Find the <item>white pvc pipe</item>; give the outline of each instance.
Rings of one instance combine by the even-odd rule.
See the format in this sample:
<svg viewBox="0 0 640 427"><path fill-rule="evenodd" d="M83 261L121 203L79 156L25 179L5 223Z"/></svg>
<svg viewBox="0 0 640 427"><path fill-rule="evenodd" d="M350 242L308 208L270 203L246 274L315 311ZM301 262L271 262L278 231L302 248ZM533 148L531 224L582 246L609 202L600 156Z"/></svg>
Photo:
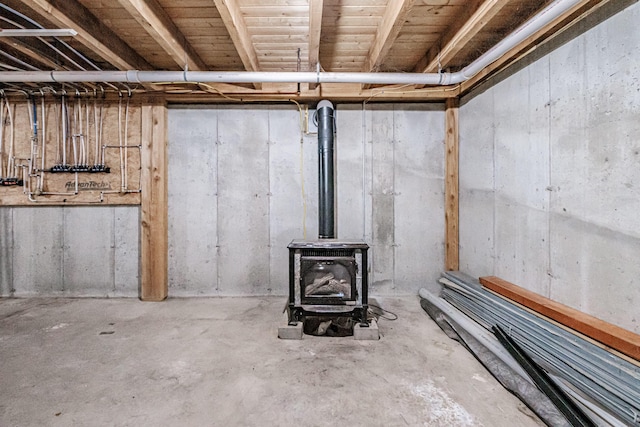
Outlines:
<svg viewBox="0 0 640 427"><path fill-rule="evenodd" d="M41 148L41 161L40 176L36 186L38 192L42 192L43 188L44 179L45 171L45 166L46 150L45 152L46 134L47 129L46 126L46 107L44 95L41 100L42 117L41 124L42 122L41 139L42 143Z"/></svg>
<svg viewBox="0 0 640 427"><path fill-rule="evenodd" d="M13 118L14 114L13 114L11 105L9 103L8 99L5 98L8 113L9 127L10 133L9 144L9 148L7 160L7 165L6 174L8 178L17 177L15 173L15 159L14 155L15 137L14 132L15 128L15 124ZM4 122L2 124L4 127Z"/></svg>
<svg viewBox="0 0 640 427"><path fill-rule="evenodd" d="M59 83L106 82L135 84L140 83L180 82L223 83L345 83L375 84L442 85L458 84L471 78L509 51L581 2L581 0L556 0L470 64L458 72L450 73L368 73L346 72L241 72L187 71L141 71L137 70L121 71L8 71L0 72L0 82L34 82Z"/></svg>
<svg viewBox="0 0 640 427"><path fill-rule="evenodd" d="M568 11L572 8L580 3L580 0L556 0L541 11L528 21L519 27L473 62L465 67L459 72L451 74L452 80L450 83L459 83L467 80L471 78L512 49Z"/></svg>
<svg viewBox="0 0 640 427"><path fill-rule="evenodd" d="M0 97L0 180L4 178L4 161L3 157L4 157L3 153L4 147L3 148L4 132L4 112L5 106L3 101Z"/></svg>

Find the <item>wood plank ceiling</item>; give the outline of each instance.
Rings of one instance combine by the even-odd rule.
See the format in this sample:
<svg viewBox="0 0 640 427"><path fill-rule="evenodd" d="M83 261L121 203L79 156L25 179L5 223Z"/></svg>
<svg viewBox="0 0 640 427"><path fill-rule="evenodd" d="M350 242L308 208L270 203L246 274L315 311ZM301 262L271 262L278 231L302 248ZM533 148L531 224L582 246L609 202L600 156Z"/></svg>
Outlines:
<svg viewBox="0 0 640 427"><path fill-rule="evenodd" d="M423 72L456 71L475 59L548 4L550 0L174 0L0 0L0 28L5 29L28 28L71 28L79 33L73 38L0 37L0 70L137 70L286 71L383 72ZM569 13L559 19L555 26L529 40L512 53L513 58L566 24L606 1L584 0ZM241 91L255 95L273 95L274 85L218 85L215 93ZM351 91L354 99L371 96L368 85ZM163 90L176 90L175 86L165 86ZM306 91L320 91L312 86Z"/></svg>

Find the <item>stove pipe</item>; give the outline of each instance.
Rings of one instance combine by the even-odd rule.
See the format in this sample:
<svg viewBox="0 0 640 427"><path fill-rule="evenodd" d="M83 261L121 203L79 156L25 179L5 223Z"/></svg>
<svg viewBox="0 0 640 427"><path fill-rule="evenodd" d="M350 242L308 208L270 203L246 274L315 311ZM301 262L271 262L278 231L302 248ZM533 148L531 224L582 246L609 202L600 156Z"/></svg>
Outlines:
<svg viewBox="0 0 640 427"><path fill-rule="evenodd" d="M321 100L317 106L318 143L319 181L319 239L328 239L335 238L335 206L334 195L335 191L334 178L334 109L332 103L326 100Z"/></svg>

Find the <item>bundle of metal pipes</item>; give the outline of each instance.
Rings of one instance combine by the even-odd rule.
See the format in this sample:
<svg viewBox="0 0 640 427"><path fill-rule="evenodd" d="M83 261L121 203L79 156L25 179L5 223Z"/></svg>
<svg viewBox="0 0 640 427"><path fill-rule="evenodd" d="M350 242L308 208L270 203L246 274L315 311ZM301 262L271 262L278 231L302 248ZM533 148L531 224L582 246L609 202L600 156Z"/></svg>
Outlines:
<svg viewBox="0 0 640 427"><path fill-rule="evenodd" d="M446 272L440 280L443 287L440 300L449 304L489 331L497 325L508 332L509 336L541 367L583 404L604 414L608 424L617 425L640 425L640 366L570 331L516 305L484 289L478 281L458 272ZM434 296L425 290L420 290L420 296L434 302Z"/></svg>

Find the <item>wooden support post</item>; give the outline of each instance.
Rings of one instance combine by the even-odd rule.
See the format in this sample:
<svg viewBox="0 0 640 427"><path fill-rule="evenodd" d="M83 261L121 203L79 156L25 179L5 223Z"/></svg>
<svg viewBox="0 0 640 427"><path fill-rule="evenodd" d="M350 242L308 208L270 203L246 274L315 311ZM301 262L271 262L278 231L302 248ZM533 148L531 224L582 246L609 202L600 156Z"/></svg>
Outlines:
<svg viewBox="0 0 640 427"><path fill-rule="evenodd" d="M167 191L167 109L165 104L150 103L142 105L142 153L141 236L141 274L140 299L144 301L161 301L167 298L168 292L168 211L167 204L168 200Z"/></svg>
<svg viewBox="0 0 640 427"><path fill-rule="evenodd" d="M455 98L446 99L445 122L445 226L445 270L450 271L454 271L459 269L459 156L459 99Z"/></svg>

